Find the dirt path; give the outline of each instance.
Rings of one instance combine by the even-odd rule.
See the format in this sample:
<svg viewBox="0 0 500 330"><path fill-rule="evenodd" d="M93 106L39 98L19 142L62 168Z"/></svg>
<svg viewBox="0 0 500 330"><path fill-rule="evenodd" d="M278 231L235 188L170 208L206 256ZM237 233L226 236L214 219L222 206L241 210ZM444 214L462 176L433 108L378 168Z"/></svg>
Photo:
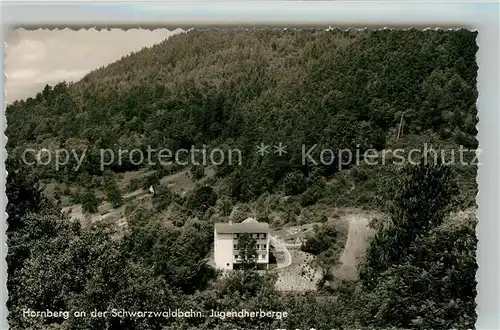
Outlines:
<svg viewBox="0 0 500 330"><path fill-rule="evenodd" d="M147 193L149 192L143 189L139 189L132 192L125 194L121 197L124 197L122 198L128 200Z"/></svg>
<svg viewBox="0 0 500 330"><path fill-rule="evenodd" d="M279 265L278 265L276 269L281 269L290 266L292 262L291 257L291 255L285 243L284 243L274 235L270 235L270 239L276 250L285 252L284 253L285 258L285 262Z"/></svg>
<svg viewBox="0 0 500 330"><path fill-rule="evenodd" d="M356 215L350 215L348 218L349 226L347 239L345 247L340 259L340 264L334 272L334 275L338 278L348 280L356 280L358 276L358 270L357 268L359 259L366 251L370 231L368 227L369 219L365 217Z"/></svg>
<svg viewBox="0 0 500 330"><path fill-rule="evenodd" d="M191 178L188 171L184 169L184 171L179 172L163 177L160 181L161 185L166 185L175 192L181 194L191 190L196 187L196 183Z"/></svg>

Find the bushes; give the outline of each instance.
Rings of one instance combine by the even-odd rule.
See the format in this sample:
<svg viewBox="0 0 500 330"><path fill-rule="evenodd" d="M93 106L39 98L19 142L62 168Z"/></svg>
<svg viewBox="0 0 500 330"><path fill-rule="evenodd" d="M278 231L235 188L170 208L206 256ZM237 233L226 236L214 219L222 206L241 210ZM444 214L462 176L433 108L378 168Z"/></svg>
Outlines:
<svg viewBox="0 0 500 330"><path fill-rule="evenodd" d="M318 201L324 196L325 192L325 188L317 185L314 185L310 187L303 193L302 194L300 198L300 204L305 207L305 206L309 206L314 204Z"/></svg>
<svg viewBox="0 0 500 330"><path fill-rule="evenodd" d="M193 165L190 169L190 172L193 179L195 181L199 180L204 177L204 167L202 166Z"/></svg>
<svg viewBox="0 0 500 330"><path fill-rule="evenodd" d="M91 213L97 213L98 209L98 206L99 202L95 195L94 191L92 190L86 190L86 192L78 198L79 201L82 205L82 209L84 212Z"/></svg>
<svg viewBox="0 0 500 330"><path fill-rule="evenodd" d="M450 211L456 190L456 184L450 167L438 164L416 166L408 166L402 169L394 181L395 186L388 208L392 221L385 226L378 225L379 229L367 252L367 258L361 272L361 278L365 291L369 298L367 309L376 317L364 319L366 325L384 327L389 325L401 328L417 327L422 328L473 328L475 321L475 274L477 267L475 260L475 255L477 240L475 234L475 220L452 225L445 222L445 217Z"/></svg>
<svg viewBox="0 0 500 330"><path fill-rule="evenodd" d="M163 170L158 170L160 171L154 171L156 172L146 174L139 177L132 178L129 183L127 189L130 192L137 191L135 190L142 189L147 190L152 186L156 186L160 185L160 179L162 178L163 174Z"/></svg>
<svg viewBox="0 0 500 330"><path fill-rule="evenodd" d="M334 228L328 225L324 225L318 226L317 224L314 229L315 232L313 236L307 239L305 243L303 243L301 247L302 251L316 255L320 254L334 248L336 240L338 234Z"/></svg>
<svg viewBox="0 0 500 330"><path fill-rule="evenodd" d="M210 207L215 205L217 200L217 195L211 186L202 186L195 190L195 192L188 198L186 202L186 206L194 212L198 212L202 214Z"/></svg>
<svg viewBox="0 0 500 330"><path fill-rule="evenodd" d="M146 175L142 178L141 179L141 188L145 189L149 189L152 186L156 186L160 184L160 177L158 173L157 172L150 174Z"/></svg>
<svg viewBox="0 0 500 330"><path fill-rule="evenodd" d="M153 197L153 207L158 211L162 211L166 210L171 203L175 200L175 195L168 187L161 185L155 187L155 194Z"/></svg>
<svg viewBox="0 0 500 330"><path fill-rule="evenodd" d="M132 192L137 190L141 188L141 180L138 178L134 178L132 179L131 179L129 184L128 187L127 186L129 192Z"/></svg>
<svg viewBox="0 0 500 330"><path fill-rule="evenodd" d="M54 191L53 196L56 202L56 205L60 205L61 203L62 190L61 189L59 186L56 186L54 189Z"/></svg>
<svg viewBox="0 0 500 330"><path fill-rule="evenodd" d="M71 195L71 191L68 185L66 184L65 183L63 190L63 194L67 196Z"/></svg>
<svg viewBox="0 0 500 330"><path fill-rule="evenodd" d="M286 174L283 180L283 188L285 195L294 195L302 193L307 187L307 183L305 178L302 172L298 171L293 171Z"/></svg>
<svg viewBox="0 0 500 330"><path fill-rule="evenodd" d="M108 202L112 204L115 208L120 206L123 205L123 198L115 182L111 183L105 188L105 192L107 197Z"/></svg>

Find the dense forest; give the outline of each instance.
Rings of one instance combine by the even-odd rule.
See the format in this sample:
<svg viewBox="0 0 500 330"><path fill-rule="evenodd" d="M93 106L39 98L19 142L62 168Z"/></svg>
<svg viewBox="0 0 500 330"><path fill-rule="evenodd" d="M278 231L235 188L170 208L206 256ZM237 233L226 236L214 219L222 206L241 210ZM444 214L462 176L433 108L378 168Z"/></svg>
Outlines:
<svg viewBox="0 0 500 330"><path fill-rule="evenodd" d="M403 112L405 140L398 144L422 146L425 141L434 142L435 147L452 148L462 144L467 148L476 148L476 50L475 35L467 31L341 31L325 33L321 31L225 30L221 31L192 31L187 34L175 36L158 45L128 56L117 62L88 74L80 82L69 85L63 82L52 87L48 86L35 97L14 103L7 108L7 130L9 155L20 155L27 145L46 148L87 149L87 155L79 171L72 171L73 162L55 173L44 166L43 173L60 181L87 180L86 174L101 175L99 149L168 148L172 150L194 146L225 146L245 152L244 166L232 168L222 165L218 170L223 175L231 174L235 182L235 197L243 199L255 198L266 191L272 191L288 173L298 170L306 177L312 172L309 166L300 166L299 151L301 145L356 150L396 148L394 138ZM253 152L257 144L283 142L290 150L286 156L263 160ZM109 168L115 172L136 169L135 165L124 159L121 165L113 164ZM323 168L326 176L335 173L338 169L335 163Z"/></svg>
<svg viewBox="0 0 500 330"><path fill-rule="evenodd" d="M304 164L300 158L301 145L343 150L421 149L426 142L439 150L477 149L476 33L471 31L315 30L228 29L224 30L193 30L127 56L70 84L63 82L46 87L33 98L17 101L7 107L7 176L9 322L12 329L172 329L361 328L403 328L426 329L473 328L475 323L476 219L472 213L458 219L452 215L475 206L477 168L473 165L447 164L440 159L422 165L366 164ZM384 216L371 222L374 232L357 281L335 281L327 270L314 293L276 291L274 274L247 270L234 272L225 277L206 263L213 241L213 222L221 222L238 206L240 210L252 204L254 215L274 227L300 222L324 222L312 211L320 207L356 207L380 211ZM215 175L183 196L158 183L162 177L187 168L196 180L205 176L205 169L198 166L134 165L133 161L114 162L101 169L100 149L176 149L200 146L240 149L244 155L242 166L224 164L213 166ZM97 210L99 201L93 191L102 190L106 200L116 206L126 203L116 182L120 174L142 170L154 172L129 190L156 185L151 207L127 204L128 229L118 232L114 225L100 222L87 227L61 213L58 196L45 194L43 186L56 182L59 194L69 196L91 214ZM26 318L22 309L37 310L104 310L117 309L154 311L178 308L184 310L261 310L288 311L288 318L131 318ZM21 160L25 148L88 150L81 167L76 171L74 161L57 170L52 166L25 166ZM321 257L334 243L334 233L319 230L302 248ZM289 148L287 154L262 156L254 151L261 142L272 145L281 142ZM286 216L278 221L273 218L273 208L281 207ZM471 161L474 152L465 155Z"/></svg>

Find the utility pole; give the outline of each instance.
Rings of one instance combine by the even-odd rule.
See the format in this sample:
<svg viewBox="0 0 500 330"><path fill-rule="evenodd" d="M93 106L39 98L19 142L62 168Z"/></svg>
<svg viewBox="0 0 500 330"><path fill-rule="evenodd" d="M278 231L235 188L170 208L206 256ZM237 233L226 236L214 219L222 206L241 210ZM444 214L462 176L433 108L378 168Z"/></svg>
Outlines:
<svg viewBox="0 0 500 330"><path fill-rule="evenodd" d="M399 126L397 135L396 140L396 141L398 140L400 135L402 134L402 129L403 119L404 111L401 115L400 123Z"/></svg>

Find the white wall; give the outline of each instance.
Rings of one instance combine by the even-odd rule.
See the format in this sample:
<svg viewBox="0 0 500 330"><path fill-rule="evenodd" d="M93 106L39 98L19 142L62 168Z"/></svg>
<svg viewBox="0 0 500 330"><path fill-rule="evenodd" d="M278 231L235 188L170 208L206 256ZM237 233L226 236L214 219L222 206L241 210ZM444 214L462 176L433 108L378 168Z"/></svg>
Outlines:
<svg viewBox="0 0 500 330"><path fill-rule="evenodd" d="M239 241L236 239L233 240L233 234L217 234L214 230L214 259L216 267L220 269L224 269L233 270L233 264L235 261L233 257L235 252L233 246ZM269 263L269 252L270 236L269 233L265 239L260 238L256 239L256 244L260 245L266 245L266 250L257 249L258 255L264 255L264 258L259 258L255 261L258 263Z"/></svg>
<svg viewBox="0 0 500 330"><path fill-rule="evenodd" d="M215 262L217 268L222 269L233 269L233 243L232 234L215 234L214 258Z"/></svg>

